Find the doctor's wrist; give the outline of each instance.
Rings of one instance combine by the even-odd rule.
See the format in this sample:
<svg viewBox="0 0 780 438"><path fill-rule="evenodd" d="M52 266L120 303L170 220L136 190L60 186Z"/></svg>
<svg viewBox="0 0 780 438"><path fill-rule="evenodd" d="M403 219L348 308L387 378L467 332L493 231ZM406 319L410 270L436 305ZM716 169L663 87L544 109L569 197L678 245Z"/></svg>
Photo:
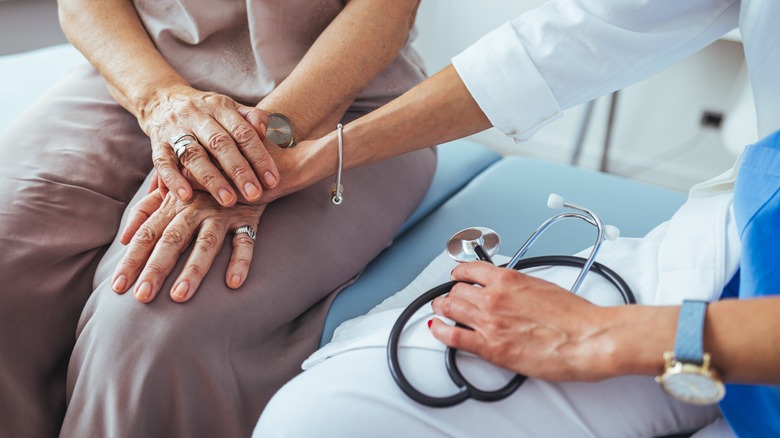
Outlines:
<svg viewBox="0 0 780 438"><path fill-rule="evenodd" d="M612 347L605 368L606 373L613 377L625 375L640 375L655 376L661 373L664 367L663 352L673 349L679 307L667 306L653 306L631 305L608 308L607 318L609 324L605 334L610 340Z"/></svg>
<svg viewBox="0 0 780 438"><path fill-rule="evenodd" d="M336 150L337 142L334 134L332 139L328 136L312 141L304 141L292 148L286 149L280 149L272 146L272 155L280 173L280 184L272 190L266 190L261 198L261 202L270 202L281 197L297 192L329 177L335 173L337 162Z"/></svg>

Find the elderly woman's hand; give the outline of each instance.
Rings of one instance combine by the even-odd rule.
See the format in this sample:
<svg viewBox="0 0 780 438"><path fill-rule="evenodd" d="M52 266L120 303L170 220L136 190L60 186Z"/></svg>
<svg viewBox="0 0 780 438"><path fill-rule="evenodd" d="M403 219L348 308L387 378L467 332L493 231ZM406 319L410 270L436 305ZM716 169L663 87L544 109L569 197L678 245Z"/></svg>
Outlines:
<svg viewBox="0 0 780 438"><path fill-rule="evenodd" d="M152 301L158 293L165 279L172 271L182 253L196 235L194 247L182 270L170 291L171 298L177 302L185 302L192 297L222 246L226 234L244 226L249 226L255 231L266 205L250 205L238 204L228 208L223 207L205 192L196 191L190 201L181 201L159 188L145 197L133 208L127 225L120 239L123 244L129 244L126 253L116 268L112 281L113 291L124 294L135 281L134 294L137 300L144 303ZM240 287L246 279L253 253L254 240L245 232L233 236L233 252L227 267L226 284L233 289Z"/></svg>
<svg viewBox="0 0 780 438"><path fill-rule="evenodd" d="M261 137L267 125L268 115L260 109L239 104L229 97L211 92L203 92L184 85L176 85L160 91L145 105L139 116L139 122L142 128L151 139L154 165L161 179L179 200L188 200L193 194L193 189L181 171L179 164L223 206L232 206L238 199L234 186L245 199L251 202L258 201L263 193L263 187L270 189L276 187L279 181L279 173L273 160L264 146ZM175 145L179 151L178 156L174 149Z"/></svg>
<svg viewBox="0 0 780 438"><path fill-rule="evenodd" d="M334 145L329 145L327 137L315 140L300 141L296 147L287 149L280 148L265 138L263 142L277 169L280 176L279 184L272 188L267 188L259 199L251 200L239 193L237 203L252 204L267 204L279 198L296 192L332 175L337 165L336 156L333 150ZM180 171L194 190L206 191L202 184L197 180L189 169L184 168ZM165 181L157 175L153 180L148 192L151 193L159 187L163 190L168 190ZM327 149L323 155L319 149Z"/></svg>
<svg viewBox="0 0 780 438"><path fill-rule="evenodd" d="M494 266L484 262L462 263L452 273L453 279L459 281L448 295L434 300L433 311L466 325L474 330L451 326L436 318L429 324L433 335L448 346L474 353L489 362L525 375L552 381L572 380L593 381L609 377L610 363L615 348L609 337L605 336L607 319L602 316L609 309L599 307L549 282L511 270Z"/></svg>

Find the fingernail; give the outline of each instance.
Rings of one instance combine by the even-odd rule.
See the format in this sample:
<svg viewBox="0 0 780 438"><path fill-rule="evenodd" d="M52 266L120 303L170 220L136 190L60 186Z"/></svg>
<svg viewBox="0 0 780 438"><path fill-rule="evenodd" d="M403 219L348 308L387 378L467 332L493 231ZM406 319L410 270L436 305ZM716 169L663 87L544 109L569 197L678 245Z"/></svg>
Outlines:
<svg viewBox="0 0 780 438"><path fill-rule="evenodd" d="M223 188L218 190L218 194L221 200L224 205L228 205L232 203L234 199L234 197L228 190Z"/></svg>
<svg viewBox="0 0 780 438"><path fill-rule="evenodd" d="M264 134L266 133L266 125L262 123L260 123L259 128L260 128L260 132Z"/></svg>
<svg viewBox="0 0 780 438"><path fill-rule="evenodd" d="M182 188L178 188L177 191L177 193L180 199L184 201L186 201L187 200L189 195L186 189Z"/></svg>
<svg viewBox="0 0 780 438"><path fill-rule="evenodd" d="M112 289L116 292L123 292L125 289L127 281L126 277L124 275L121 275L117 276L112 285Z"/></svg>
<svg viewBox="0 0 780 438"><path fill-rule="evenodd" d="M151 285L148 281L143 281L135 291L135 297L140 301L147 301L151 294Z"/></svg>
<svg viewBox="0 0 780 438"><path fill-rule="evenodd" d="M231 278L230 282L230 286L234 288L237 288L240 284L241 280L241 276L237 274L234 274Z"/></svg>
<svg viewBox="0 0 780 438"><path fill-rule="evenodd" d="M429 329L430 328L431 328L433 321L431 318L430 320L428 320L427 324Z"/></svg>
<svg viewBox="0 0 780 438"><path fill-rule="evenodd" d="M178 299L182 299L186 297L188 290L188 282L184 281L181 281L175 288L173 294L174 298Z"/></svg>
<svg viewBox="0 0 780 438"><path fill-rule="evenodd" d="M254 183L249 182L244 185L244 189L247 197L247 199L253 200L259 197L261 193L259 189Z"/></svg>
<svg viewBox="0 0 780 438"><path fill-rule="evenodd" d="M265 183L268 188L274 188L277 184L277 180L271 172L266 172L264 175L264 179Z"/></svg>

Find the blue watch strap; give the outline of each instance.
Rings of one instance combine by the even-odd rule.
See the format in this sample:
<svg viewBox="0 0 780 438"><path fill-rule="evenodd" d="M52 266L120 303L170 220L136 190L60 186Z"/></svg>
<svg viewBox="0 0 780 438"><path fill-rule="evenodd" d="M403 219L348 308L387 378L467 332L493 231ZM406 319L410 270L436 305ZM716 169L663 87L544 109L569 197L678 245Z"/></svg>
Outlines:
<svg viewBox="0 0 780 438"><path fill-rule="evenodd" d="M690 300L685 300L680 309L674 349L675 360L679 362L690 363L701 365L703 362L703 347L704 321L708 302L704 301Z"/></svg>

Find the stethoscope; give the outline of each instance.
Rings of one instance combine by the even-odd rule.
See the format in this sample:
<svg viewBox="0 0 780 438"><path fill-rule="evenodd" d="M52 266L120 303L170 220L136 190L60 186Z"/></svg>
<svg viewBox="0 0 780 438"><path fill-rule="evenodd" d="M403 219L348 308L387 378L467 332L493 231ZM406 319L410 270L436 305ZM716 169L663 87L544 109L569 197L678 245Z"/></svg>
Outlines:
<svg viewBox="0 0 780 438"><path fill-rule="evenodd" d="M636 300L630 288L619 275L607 267L595 261L596 256L604 240L615 240L620 233L616 227L604 224L590 209L566 202L560 195L550 194L547 206L553 209L567 208L575 211L562 212L546 220L529 238L505 266L510 269L520 270L548 266L559 266L580 267L581 270L570 291L576 294L588 272L593 271L611 283L620 294L625 304L635 304ZM403 329L415 312L435 298L448 293L457 282L451 281L435 287L418 297L401 313L391 331L387 348L390 371L398 386L412 399L422 404L432 407L448 407L456 405L470 398L481 401L496 401L504 399L516 391L528 377L517 374L503 387L497 390L489 391L481 390L469 382L460 372L456 359L457 350L448 347L445 352L445 364L451 379L459 389L455 394L443 397L436 397L425 394L416 389L407 379L401 370L398 354L399 343ZM569 256L546 256L521 259L539 237L553 224L567 218L581 219L597 228L597 238L588 258ZM493 263L491 258L498 250L501 238L492 230L480 226L463 230L452 236L445 247L451 257L460 262L467 262L479 260ZM458 326L468 328L458 322Z"/></svg>

